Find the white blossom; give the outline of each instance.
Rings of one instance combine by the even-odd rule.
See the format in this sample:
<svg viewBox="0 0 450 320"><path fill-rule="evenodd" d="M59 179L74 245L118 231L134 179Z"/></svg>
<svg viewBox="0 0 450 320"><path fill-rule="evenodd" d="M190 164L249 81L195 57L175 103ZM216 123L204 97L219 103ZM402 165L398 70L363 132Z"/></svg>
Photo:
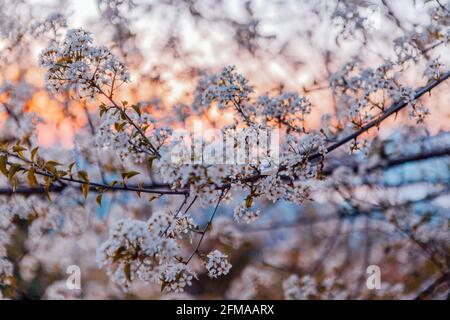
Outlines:
<svg viewBox="0 0 450 320"><path fill-rule="evenodd" d="M208 271L208 275L212 278L216 278L222 275L224 275L228 274L232 266L228 261L228 256L224 254L218 250L214 250L207 255L207 259L206 267Z"/></svg>

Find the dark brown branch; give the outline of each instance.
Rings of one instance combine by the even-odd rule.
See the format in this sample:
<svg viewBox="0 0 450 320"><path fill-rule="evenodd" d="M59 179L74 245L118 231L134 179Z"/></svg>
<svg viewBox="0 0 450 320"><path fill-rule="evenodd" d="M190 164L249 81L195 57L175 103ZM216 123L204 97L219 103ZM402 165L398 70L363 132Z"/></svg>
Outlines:
<svg viewBox="0 0 450 320"><path fill-rule="evenodd" d="M443 149L441 150L435 150L419 154L388 159L383 163L378 164L368 169L369 172L377 170L387 169L412 162L422 161L441 157L450 156L450 149ZM11 188L0 188L0 195L20 194L25 195L38 194L42 194L46 192L43 187L30 188L24 187L18 187L15 191ZM160 191L170 190L170 185L162 183L154 183L150 184L146 184L142 185L132 184L127 185L127 191L145 190L149 194L151 190ZM325 175L330 175L337 166L330 167L332 168L327 168L324 172ZM57 187L50 189L50 192L60 192L65 189L62 187ZM102 192L114 192L119 190L110 187ZM98 186L94 186L89 189L94 192L98 192ZM184 189L179 189L177 194L186 194ZM359 165L356 163L351 165L351 167L356 170Z"/></svg>
<svg viewBox="0 0 450 320"><path fill-rule="evenodd" d="M35 169L35 175L45 176L50 178L55 179L55 181L74 183L80 185L89 185L89 189L95 191L102 192L107 190L112 192L123 191L127 191L143 193L151 194L170 195L184 195L188 194L188 190L169 190L146 189L140 186L117 185L110 185L106 184L80 180L73 177L60 177L56 179L53 174L43 171ZM19 170L28 170L23 167ZM14 189L11 189L12 193L14 193ZM46 192L43 187L43 192Z"/></svg>
<svg viewBox="0 0 450 320"><path fill-rule="evenodd" d="M15 190L11 188L0 188L0 195L9 195L18 194L27 196L32 195L43 195L47 192L46 191L43 187L20 187ZM62 192L67 186L68 185L64 185L62 186L52 186L48 188L49 193L50 192Z"/></svg>

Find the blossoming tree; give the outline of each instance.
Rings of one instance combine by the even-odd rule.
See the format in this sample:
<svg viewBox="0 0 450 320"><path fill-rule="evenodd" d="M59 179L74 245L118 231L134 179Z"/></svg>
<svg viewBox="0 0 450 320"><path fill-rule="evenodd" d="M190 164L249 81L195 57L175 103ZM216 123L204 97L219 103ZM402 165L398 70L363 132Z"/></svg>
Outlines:
<svg viewBox="0 0 450 320"><path fill-rule="evenodd" d="M346 299L351 298L441 298L449 294L449 206L450 156L448 92L450 27L450 3L439 0L408 3L403 11L395 1L375 1L362 4L352 1L258 3L246 0L233 9L230 4L196 0L174 2L156 1L98 0L93 3L97 14L81 28L73 26L77 14L65 12L65 1L55 1L45 7L26 1L0 1L0 69L0 173L0 291L3 298L224 298ZM382 287L375 290L366 289L367 267L374 264L382 268ZM79 266L83 280L81 288L69 288L66 284L68 266Z"/></svg>

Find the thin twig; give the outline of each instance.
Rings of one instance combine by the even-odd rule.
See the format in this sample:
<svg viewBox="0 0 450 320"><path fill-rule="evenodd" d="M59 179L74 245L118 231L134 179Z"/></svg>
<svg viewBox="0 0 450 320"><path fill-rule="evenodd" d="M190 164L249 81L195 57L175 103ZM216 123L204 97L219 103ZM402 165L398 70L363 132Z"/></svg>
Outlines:
<svg viewBox="0 0 450 320"><path fill-rule="evenodd" d="M201 236L194 250L188 259L185 263L185 264L189 264L189 263L195 255L196 254L197 254L201 244L205 236L211 225L219 206L221 201L225 195L228 190L223 190L218 200L213 212L208 221L203 231L202 230Z"/></svg>

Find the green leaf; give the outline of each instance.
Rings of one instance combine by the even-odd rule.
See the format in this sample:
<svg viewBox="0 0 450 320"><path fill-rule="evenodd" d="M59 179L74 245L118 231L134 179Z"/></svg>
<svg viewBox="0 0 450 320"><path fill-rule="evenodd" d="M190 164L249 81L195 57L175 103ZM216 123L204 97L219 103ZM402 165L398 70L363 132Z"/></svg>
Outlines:
<svg viewBox="0 0 450 320"><path fill-rule="evenodd" d="M169 285L169 283L165 281L162 281L161 284L161 292L163 292L165 288Z"/></svg>
<svg viewBox="0 0 450 320"><path fill-rule="evenodd" d="M105 104L103 103L102 103L99 108L100 110L99 114L100 118L105 114L108 110Z"/></svg>
<svg viewBox="0 0 450 320"><path fill-rule="evenodd" d="M123 129L126 124L126 122L118 122L114 123L115 130L119 132L123 130Z"/></svg>
<svg viewBox="0 0 450 320"><path fill-rule="evenodd" d="M68 172L71 177L72 177L72 174L73 168L76 163L74 162L73 162L69 164L68 169L69 169Z"/></svg>
<svg viewBox="0 0 450 320"><path fill-rule="evenodd" d="M37 181L34 168L30 168L28 171L27 176L27 180L30 187L34 187L38 186L38 181Z"/></svg>
<svg viewBox="0 0 450 320"><path fill-rule="evenodd" d="M32 149L31 152L31 160L34 162L35 159L39 148L40 147L36 147Z"/></svg>
<svg viewBox="0 0 450 320"><path fill-rule="evenodd" d="M150 202L154 201L155 200L160 198L162 196L160 195L156 195L158 196L152 195L154 196L150 196L148 200Z"/></svg>
<svg viewBox="0 0 450 320"><path fill-rule="evenodd" d="M14 145L16 146L13 146L12 150L17 153L27 150L26 148L18 145Z"/></svg>
<svg viewBox="0 0 450 320"><path fill-rule="evenodd" d="M78 177L85 182L89 182L89 177L87 172L83 170L79 170L81 171L78 171Z"/></svg>
<svg viewBox="0 0 450 320"><path fill-rule="evenodd" d="M129 172L125 172L121 173L122 179L129 179L135 176L140 174L139 172L135 171L127 171Z"/></svg>
<svg viewBox="0 0 450 320"><path fill-rule="evenodd" d="M7 164L7 156L5 155L0 155L0 172L1 172L6 176L8 175Z"/></svg>
<svg viewBox="0 0 450 320"><path fill-rule="evenodd" d="M52 160L50 160L45 163L45 167L49 166L54 167L61 166L61 164L56 161Z"/></svg>
<svg viewBox="0 0 450 320"><path fill-rule="evenodd" d="M123 253L126 253L127 249L124 247L122 246L118 248L114 254L112 261L114 263L118 262L121 258L122 260Z"/></svg>
<svg viewBox="0 0 450 320"><path fill-rule="evenodd" d="M17 177L13 177L10 182L12 186L13 191L15 192L17 188L18 184L19 186L19 181Z"/></svg>
<svg viewBox="0 0 450 320"><path fill-rule="evenodd" d="M57 175L57 171L56 167L61 165L61 164L55 161L51 160L45 163L44 168L54 175L55 176Z"/></svg>
<svg viewBox="0 0 450 320"><path fill-rule="evenodd" d="M82 183L82 192L85 199L87 199L89 192L89 187L90 187L88 183L84 183L83 185Z"/></svg>
<svg viewBox="0 0 450 320"><path fill-rule="evenodd" d="M14 175L21 169L21 166L18 164L11 164L8 174L8 180L11 182L13 182Z"/></svg>
<svg viewBox="0 0 450 320"><path fill-rule="evenodd" d="M23 153L23 151L27 150L27 149L21 146L17 145L15 145L15 147L14 145L12 149L13 151L13 152L17 153L17 154L20 158L24 158Z"/></svg>
<svg viewBox="0 0 450 320"><path fill-rule="evenodd" d="M6 143L1 143L0 146L0 150L7 152L9 147L8 142L4 142Z"/></svg>
<svg viewBox="0 0 450 320"><path fill-rule="evenodd" d="M132 107L139 116L141 116L141 112L139 106L137 105L132 105Z"/></svg>
<svg viewBox="0 0 450 320"><path fill-rule="evenodd" d="M51 202L52 202L51 196L49 190L49 186L45 186L45 189L47 197L50 203Z"/></svg>
<svg viewBox="0 0 450 320"><path fill-rule="evenodd" d="M246 202L246 208L251 208L253 203L253 198L250 194L248 197L247 195Z"/></svg>
<svg viewBox="0 0 450 320"><path fill-rule="evenodd" d="M102 206L102 201L103 193L99 193L96 198L96 201L99 206Z"/></svg>
<svg viewBox="0 0 450 320"><path fill-rule="evenodd" d="M124 272L127 280L131 282L131 266L128 262L124 267Z"/></svg>

